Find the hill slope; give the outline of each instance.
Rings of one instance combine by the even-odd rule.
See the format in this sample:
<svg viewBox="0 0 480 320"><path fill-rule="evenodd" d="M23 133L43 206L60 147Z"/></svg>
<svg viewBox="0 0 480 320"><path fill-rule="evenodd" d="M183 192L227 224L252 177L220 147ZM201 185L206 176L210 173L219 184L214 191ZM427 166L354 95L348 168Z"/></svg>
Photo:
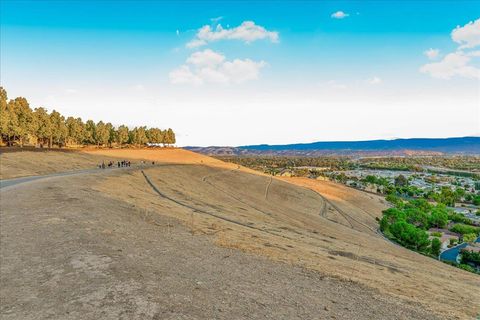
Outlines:
<svg viewBox="0 0 480 320"><path fill-rule="evenodd" d="M185 151L123 150L117 156L157 161L156 165L142 165L123 170L98 170L96 174L47 179L1 190L1 283L2 316L13 318L45 318L54 315L58 318L170 318L331 318L407 319L472 318L478 313L480 277L420 255L388 242L376 232L376 220L385 206L381 198L337 185L308 179L277 180L271 177L247 172L237 166ZM109 150L99 151L105 157L114 156Z"/></svg>

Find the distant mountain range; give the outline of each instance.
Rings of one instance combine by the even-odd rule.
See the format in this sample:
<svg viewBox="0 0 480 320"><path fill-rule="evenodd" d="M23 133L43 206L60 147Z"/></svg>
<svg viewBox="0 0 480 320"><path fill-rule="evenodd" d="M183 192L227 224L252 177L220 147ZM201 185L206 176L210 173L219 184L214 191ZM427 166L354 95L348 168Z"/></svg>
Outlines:
<svg viewBox="0 0 480 320"><path fill-rule="evenodd" d="M430 155L453 154L473 154L480 155L480 137L460 137L456 138L422 138L383 140L355 141L342 141L320 142L280 145L269 145L265 144L234 147L185 147L187 149L205 154L214 155L284 155L292 156L296 155L301 156L338 155Z"/></svg>

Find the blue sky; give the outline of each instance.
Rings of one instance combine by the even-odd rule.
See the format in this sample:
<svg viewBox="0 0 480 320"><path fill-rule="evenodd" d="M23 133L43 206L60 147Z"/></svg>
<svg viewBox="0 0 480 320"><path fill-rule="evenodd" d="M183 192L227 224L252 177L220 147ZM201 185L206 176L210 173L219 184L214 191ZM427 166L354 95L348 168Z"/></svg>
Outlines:
<svg viewBox="0 0 480 320"><path fill-rule="evenodd" d="M305 1L221 2L181 1L177 2L155 1L43 1L25 2L1 1L1 82L11 97L25 96L34 107L42 106L86 119L105 120L118 124L172 127L177 131L179 145L236 145L260 143L284 143L326 140L354 140L402 137L433 137L475 135L480 133L480 74L479 70L480 2L476 1Z"/></svg>

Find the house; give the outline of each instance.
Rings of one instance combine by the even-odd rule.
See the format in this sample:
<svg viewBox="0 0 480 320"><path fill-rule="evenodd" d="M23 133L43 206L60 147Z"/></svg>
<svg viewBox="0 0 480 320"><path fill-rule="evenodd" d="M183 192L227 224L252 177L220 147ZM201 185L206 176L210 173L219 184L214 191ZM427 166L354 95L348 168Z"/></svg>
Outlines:
<svg viewBox="0 0 480 320"><path fill-rule="evenodd" d="M466 246L463 250L467 251L472 252L480 253L480 243L473 243L475 244L470 244Z"/></svg>

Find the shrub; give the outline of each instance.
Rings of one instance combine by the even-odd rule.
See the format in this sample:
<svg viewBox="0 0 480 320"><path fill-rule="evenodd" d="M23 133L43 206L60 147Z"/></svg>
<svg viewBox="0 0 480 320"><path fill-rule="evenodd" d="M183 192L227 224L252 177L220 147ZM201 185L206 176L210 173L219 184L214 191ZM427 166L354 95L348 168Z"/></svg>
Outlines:
<svg viewBox="0 0 480 320"><path fill-rule="evenodd" d="M461 269L471 272L475 273L475 269L469 265L465 264L460 264L457 266Z"/></svg>
<svg viewBox="0 0 480 320"><path fill-rule="evenodd" d="M468 225L462 224L455 224L451 229L450 227L450 231L457 233L459 233L463 235L471 233L478 235L480 232L480 228Z"/></svg>
<svg viewBox="0 0 480 320"><path fill-rule="evenodd" d="M475 241L477 237L474 233L468 233L463 235L463 241L468 243L472 243L475 242Z"/></svg>
<svg viewBox="0 0 480 320"><path fill-rule="evenodd" d="M477 266L480 265L480 253L478 252L473 252L462 249L461 252L461 263L463 264L472 263Z"/></svg>

